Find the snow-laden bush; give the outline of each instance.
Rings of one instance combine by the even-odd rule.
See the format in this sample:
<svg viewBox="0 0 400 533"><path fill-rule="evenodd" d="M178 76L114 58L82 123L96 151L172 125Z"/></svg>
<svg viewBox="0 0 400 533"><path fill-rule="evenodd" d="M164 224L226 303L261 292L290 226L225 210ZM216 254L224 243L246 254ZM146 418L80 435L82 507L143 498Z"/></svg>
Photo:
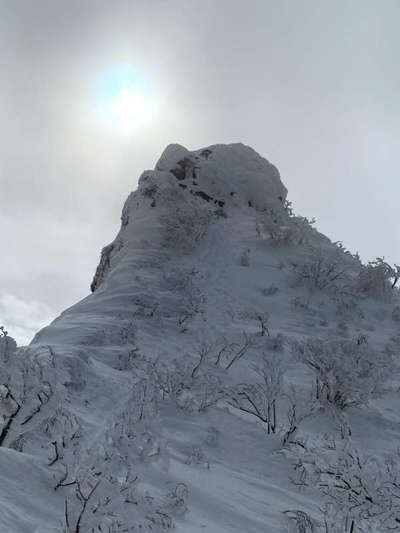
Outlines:
<svg viewBox="0 0 400 533"><path fill-rule="evenodd" d="M37 357L27 349L18 349L14 340L2 329L0 339L0 446L6 445L12 433L13 439L8 443L11 447L13 441L19 440L33 418L41 412L43 407L49 402L54 393L53 364L53 358L51 352L42 357Z"/></svg>
<svg viewBox="0 0 400 533"><path fill-rule="evenodd" d="M344 254L339 248L329 249L325 249L309 247L307 255L305 259L299 262L292 263L291 282L294 287L302 286L312 291L327 291L336 294L349 291L352 283L352 277L351 273L354 269L354 265Z"/></svg>
<svg viewBox="0 0 400 533"><path fill-rule="evenodd" d="M397 265L392 266L381 258L379 257L374 260L369 262L365 265L362 265L357 276L355 287L359 296L368 297L385 300L390 300L397 285L400 275L400 267Z"/></svg>
<svg viewBox="0 0 400 533"><path fill-rule="evenodd" d="M334 340L325 340L313 338L303 341L295 342L292 347L294 356L311 370L314 377L315 395L316 399L334 406L342 410L351 406L366 405L371 398L381 395L383 390L383 386L392 368L392 361L388 353L379 353L371 348L366 338L362 336L355 339L347 340L340 339Z"/></svg>
<svg viewBox="0 0 400 533"><path fill-rule="evenodd" d="M284 511L284 513L289 522L288 527L288 533L315 533L319 524L317 520L312 517L305 511L296 509L297 510L288 510Z"/></svg>
<svg viewBox="0 0 400 533"><path fill-rule="evenodd" d="M262 336L270 336L270 314L266 311L255 311L249 310L247 311L243 311L239 313L239 317L242 319L258 323L259 327L259 334Z"/></svg>
<svg viewBox="0 0 400 533"><path fill-rule="evenodd" d="M362 310L359 305L359 301L355 297L344 294L338 294L334 295L334 299L336 303L336 316L342 320L350 322L356 318L360 319L364 318L364 314Z"/></svg>
<svg viewBox="0 0 400 533"><path fill-rule="evenodd" d="M117 475L108 468L107 463L99 463L88 468L79 470L70 483L65 501L64 520L58 531L62 533L117 533L142 531L156 533L175 529L174 521L175 517L183 515L187 509L187 500L189 492L187 486L180 483L176 485L174 489L163 495L155 497L141 487L139 477L129 468L125 468L123 474Z"/></svg>
<svg viewBox="0 0 400 533"><path fill-rule="evenodd" d="M301 473L301 485L319 488L323 498L322 516L320 520L314 522L320 526L314 530L330 533L361 533L368 532L381 533L400 530L400 456L398 452L382 456L365 456L347 439L339 441L329 439L317 446L303 449L295 468Z"/></svg>
<svg viewBox="0 0 400 533"><path fill-rule="evenodd" d="M133 384L131 393L113 419L109 421L103 435L97 435L93 443L87 440L78 420L64 409L59 408L55 415L47 420L43 427L51 443L49 457L49 465L53 472L55 483L53 488L65 497L64 521L59 531L67 533L118 532L140 531L157 532L174 529L174 517L182 515L186 511L187 487L179 484L166 494L150 494L146 488L141 486L141 479L132 466L145 462L158 461L162 451L162 440L156 419L158 409L159 391L151 379L140 379Z"/></svg>
<svg viewBox="0 0 400 533"><path fill-rule="evenodd" d="M306 244L309 235L313 230L312 226L316 220L309 220L305 217L294 215L290 202L286 202L281 210L270 208L264 211L258 211L256 221L256 232L259 237L266 233L273 244L281 245L286 244Z"/></svg>
<svg viewBox="0 0 400 533"><path fill-rule="evenodd" d="M165 362L159 358L152 366L152 380L161 393L163 399L171 399L177 407L192 412L201 412L214 405L223 397L223 389L220 378L211 372L209 368L211 361L211 345L202 345L197 348L195 357L189 355L183 359L175 359L170 362Z"/></svg>
<svg viewBox="0 0 400 533"><path fill-rule="evenodd" d="M205 206L200 205L193 201L183 203L177 206L171 205L169 211L160 216L160 220L162 228L162 242L163 246L188 252L194 249L199 242L206 236L212 216L209 209Z"/></svg>
<svg viewBox="0 0 400 533"><path fill-rule="evenodd" d="M61 470L65 473L63 467L58 468L62 461L66 460L71 453L72 457L76 452L81 434L82 429L79 420L60 405L55 409L54 414L42 421L41 428L48 441L48 467L54 467L54 474L55 484L56 486L64 475L56 471Z"/></svg>
<svg viewBox="0 0 400 533"><path fill-rule="evenodd" d="M249 267L250 265L250 256L251 250L247 248L242 252L242 253L240 257L240 265L245 267Z"/></svg>
<svg viewBox="0 0 400 533"><path fill-rule="evenodd" d="M198 271L193 268L189 269L185 268L168 268L163 273L163 288L173 294L176 302L174 306L163 306L158 309L159 316L170 317L175 317L176 321L181 333L186 332L191 321L198 315L204 313L205 296L198 286L197 278Z"/></svg>
<svg viewBox="0 0 400 533"><path fill-rule="evenodd" d="M195 284L193 279L188 279L188 282L183 291L181 292L182 296L177 303L176 310L178 314L177 319L177 323L182 333L186 332L191 321L198 315L204 313L205 297L200 290Z"/></svg>
<svg viewBox="0 0 400 533"><path fill-rule="evenodd" d="M205 342L193 347L191 353L182 358L165 361L160 357L153 363L149 363L149 371L152 381L160 392L162 399L171 399L179 408L194 412L200 412L217 404L220 399L225 398L226 392L222 382L221 373L230 370L234 364L241 360L253 345L252 339L244 333L237 340L222 339L218 342L210 343Z"/></svg>

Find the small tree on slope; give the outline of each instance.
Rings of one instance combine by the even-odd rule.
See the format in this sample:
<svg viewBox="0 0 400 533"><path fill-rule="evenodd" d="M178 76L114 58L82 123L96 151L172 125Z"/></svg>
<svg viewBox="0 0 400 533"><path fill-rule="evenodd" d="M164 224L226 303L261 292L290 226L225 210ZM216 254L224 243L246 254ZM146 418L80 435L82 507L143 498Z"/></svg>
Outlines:
<svg viewBox="0 0 400 533"><path fill-rule="evenodd" d="M373 351L364 337L350 340L323 340L316 338L294 343L292 348L294 356L308 367L314 376L315 396L317 400L330 404L341 410L351 406L366 405L371 398L382 394L383 386L392 369L392 361L390 355Z"/></svg>

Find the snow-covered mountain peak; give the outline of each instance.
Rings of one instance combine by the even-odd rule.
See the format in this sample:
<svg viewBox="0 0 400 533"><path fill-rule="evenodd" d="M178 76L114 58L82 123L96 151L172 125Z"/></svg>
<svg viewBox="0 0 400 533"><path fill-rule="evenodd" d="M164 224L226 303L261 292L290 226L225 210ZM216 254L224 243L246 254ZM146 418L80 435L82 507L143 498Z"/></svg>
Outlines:
<svg viewBox="0 0 400 533"><path fill-rule="evenodd" d="M191 152L179 144L171 144L164 151L154 169L143 172L139 180L137 191L130 194L123 209L121 230L113 243L103 249L102 256L91 287L93 291L97 289L111 270L121 259L133 254L136 258L146 252L139 251L145 241L154 248L163 248L165 234L171 226L179 224L184 219L193 218L191 228L196 232L196 225L202 226L201 220L210 216L224 216L228 210L252 209L259 212L272 211L277 214L284 213L287 190L281 181L279 173L275 166L270 163L251 148L240 143L214 145ZM182 232L178 238L186 237ZM193 236L187 235L189 242Z"/></svg>
<svg viewBox="0 0 400 533"><path fill-rule="evenodd" d="M280 180L280 176L276 167L263 158L253 149L240 143L234 144L219 144L196 150L190 151L178 144L171 144L164 151L156 165L155 171L171 173L178 180L180 188L186 188L193 194L198 195L209 201L237 205L242 203L262 209L272 204L283 203L288 192Z"/></svg>

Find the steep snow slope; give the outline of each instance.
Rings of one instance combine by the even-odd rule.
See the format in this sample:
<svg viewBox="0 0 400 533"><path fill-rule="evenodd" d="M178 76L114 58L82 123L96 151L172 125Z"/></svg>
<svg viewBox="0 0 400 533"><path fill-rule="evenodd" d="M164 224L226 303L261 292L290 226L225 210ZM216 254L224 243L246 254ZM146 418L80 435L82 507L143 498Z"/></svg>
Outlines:
<svg viewBox="0 0 400 533"><path fill-rule="evenodd" d="M400 432L400 405L397 374L398 324L395 311L398 297L384 284L374 295L368 283L360 284L361 262L312 228L306 220L294 216L285 200L287 192L275 167L246 145L214 145L194 152L173 144L166 149L153 171L143 172L137 190L129 196L123 210L121 229L115 240L104 249L92 285L92 294L72 307L36 335L28 350L18 356L41 361L40 379L52 385L46 401L35 400L36 391L23 399L32 403L15 416L0 452L1 475L0 494L0 531L26 532L31 531L162 531L174 527L181 532L244 533L303 531L283 511L292 510L307 513L322 525L324 496L307 477L307 486L293 485L294 465L321 446L325 451L334 439L373 454L395 449ZM367 399L340 411L321 388L318 400L311 401L312 372L293 355L294 343L309 336L329 342L344 341L385 356L376 371L376 382L389 366L392 373L383 392L373 390ZM259 382L265 358L270 379L282 369L282 381L272 406L276 413L271 432L243 399L250 389L267 413L264 395L251 387ZM299 428L290 435L288 418L296 401ZM363 394L371 389L370 370L364 366ZM81 502L95 489L86 507ZM334 271L326 273L326 264L335 265ZM353 283L359 294L348 294ZM78 479L82 493L76 496Z"/></svg>

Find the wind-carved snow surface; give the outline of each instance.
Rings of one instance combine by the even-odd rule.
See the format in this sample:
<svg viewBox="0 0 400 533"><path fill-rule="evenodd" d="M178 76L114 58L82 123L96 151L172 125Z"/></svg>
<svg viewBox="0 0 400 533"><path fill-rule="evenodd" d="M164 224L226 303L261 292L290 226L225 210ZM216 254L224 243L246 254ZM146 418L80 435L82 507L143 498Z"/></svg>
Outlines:
<svg viewBox="0 0 400 533"><path fill-rule="evenodd" d="M246 145L215 145L192 152L177 144L167 147L153 171L145 171L123 207L120 231L114 241L104 248L91 286L92 294L69 309L36 335L29 347L16 349L9 337L0 337L2 425L0 429L0 533L161 531L228 533L332 532L387 531L400 526L400 470L396 448L400 432L398 365L400 311L396 283L397 270L381 260L368 265L316 231L308 220L293 214L277 169Z"/></svg>

